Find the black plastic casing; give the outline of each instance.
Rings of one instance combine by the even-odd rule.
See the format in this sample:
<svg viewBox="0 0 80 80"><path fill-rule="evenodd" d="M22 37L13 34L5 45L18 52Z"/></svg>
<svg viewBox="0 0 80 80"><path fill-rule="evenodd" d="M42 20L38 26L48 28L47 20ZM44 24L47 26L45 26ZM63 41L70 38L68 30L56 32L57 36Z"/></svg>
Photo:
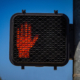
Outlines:
<svg viewBox="0 0 80 80"><path fill-rule="evenodd" d="M9 58L12 64L18 66L23 66L21 65L28 66L63 66L67 64L69 60L69 36L68 38L69 34L69 21L68 17L64 14L61 14L57 13L59 14L49 13L24 13L26 14L21 13L17 13L15 14L11 17L10 24L10 45L9 49L10 47L9 54ZM14 60L13 55L14 54L13 51L13 41L14 31L13 27L14 29L14 18L17 16L58 16L56 17L60 16L64 17L66 20L67 25L65 26L67 26L66 29L66 45L65 43L66 49L66 57L65 61L61 63L59 62L60 63L56 62L58 63L54 62L19 62L19 63Z"/></svg>

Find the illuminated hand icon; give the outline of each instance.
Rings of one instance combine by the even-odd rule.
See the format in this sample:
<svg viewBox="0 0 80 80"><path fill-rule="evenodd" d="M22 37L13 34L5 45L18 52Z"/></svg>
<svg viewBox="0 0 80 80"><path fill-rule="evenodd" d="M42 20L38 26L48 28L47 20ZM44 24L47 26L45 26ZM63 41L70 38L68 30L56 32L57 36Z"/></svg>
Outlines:
<svg viewBox="0 0 80 80"><path fill-rule="evenodd" d="M36 41L37 41L38 37L38 35L36 35L33 39L32 41L31 34L31 25L28 25L27 22L24 24L24 28L22 23L21 25L21 29L17 28L17 40L16 45L19 53L18 54L19 58L29 58L29 53L30 49L34 46Z"/></svg>

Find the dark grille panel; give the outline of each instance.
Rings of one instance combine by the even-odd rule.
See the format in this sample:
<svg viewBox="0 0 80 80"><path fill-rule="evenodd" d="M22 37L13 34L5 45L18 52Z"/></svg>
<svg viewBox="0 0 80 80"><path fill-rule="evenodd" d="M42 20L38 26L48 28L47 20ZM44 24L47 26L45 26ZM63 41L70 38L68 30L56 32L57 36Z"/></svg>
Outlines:
<svg viewBox="0 0 80 80"><path fill-rule="evenodd" d="M14 41L13 44L13 57L14 61L18 63L25 62L50 62L57 63L61 63L65 62L67 54L67 41L66 37L67 39L66 35L67 37L66 32L67 26L66 26L67 24L66 19L62 16L16 16L14 19L14 32L15 32L13 36ZM37 33L39 36L39 37L35 44L30 50L30 58L19 58L18 55L18 50L16 44L16 36L17 28L20 28L20 24L24 24L26 21L29 24L31 24L32 38L32 40Z"/></svg>

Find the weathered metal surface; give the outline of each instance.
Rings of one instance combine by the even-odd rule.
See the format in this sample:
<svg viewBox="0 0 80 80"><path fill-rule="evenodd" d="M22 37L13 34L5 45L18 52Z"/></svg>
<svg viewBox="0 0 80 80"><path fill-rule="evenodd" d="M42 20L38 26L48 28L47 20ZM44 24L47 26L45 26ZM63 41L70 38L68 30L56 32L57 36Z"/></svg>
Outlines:
<svg viewBox="0 0 80 80"><path fill-rule="evenodd" d="M74 41L75 45L75 53L73 63L73 80L80 80L80 0L73 0L73 19L74 31L75 33L73 34L75 34L74 39L75 43Z"/></svg>

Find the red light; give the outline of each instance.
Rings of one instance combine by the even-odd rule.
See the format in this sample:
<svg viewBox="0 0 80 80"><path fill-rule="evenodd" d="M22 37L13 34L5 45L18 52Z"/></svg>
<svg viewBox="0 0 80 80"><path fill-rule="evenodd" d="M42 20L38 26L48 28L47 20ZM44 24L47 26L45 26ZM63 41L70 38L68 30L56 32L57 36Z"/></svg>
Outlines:
<svg viewBox="0 0 80 80"><path fill-rule="evenodd" d="M38 37L38 35L36 35L33 39L32 41L31 36L31 25L28 25L27 22L24 24L25 28L24 28L22 23L21 25L21 32L18 27L17 29L17 41L16 45L19 52L18 54L19 58L29 58L29 53L30 49L34 46L36 41L37 41ZM24 32L24 30L25 30L25 31Z"/></svg>

